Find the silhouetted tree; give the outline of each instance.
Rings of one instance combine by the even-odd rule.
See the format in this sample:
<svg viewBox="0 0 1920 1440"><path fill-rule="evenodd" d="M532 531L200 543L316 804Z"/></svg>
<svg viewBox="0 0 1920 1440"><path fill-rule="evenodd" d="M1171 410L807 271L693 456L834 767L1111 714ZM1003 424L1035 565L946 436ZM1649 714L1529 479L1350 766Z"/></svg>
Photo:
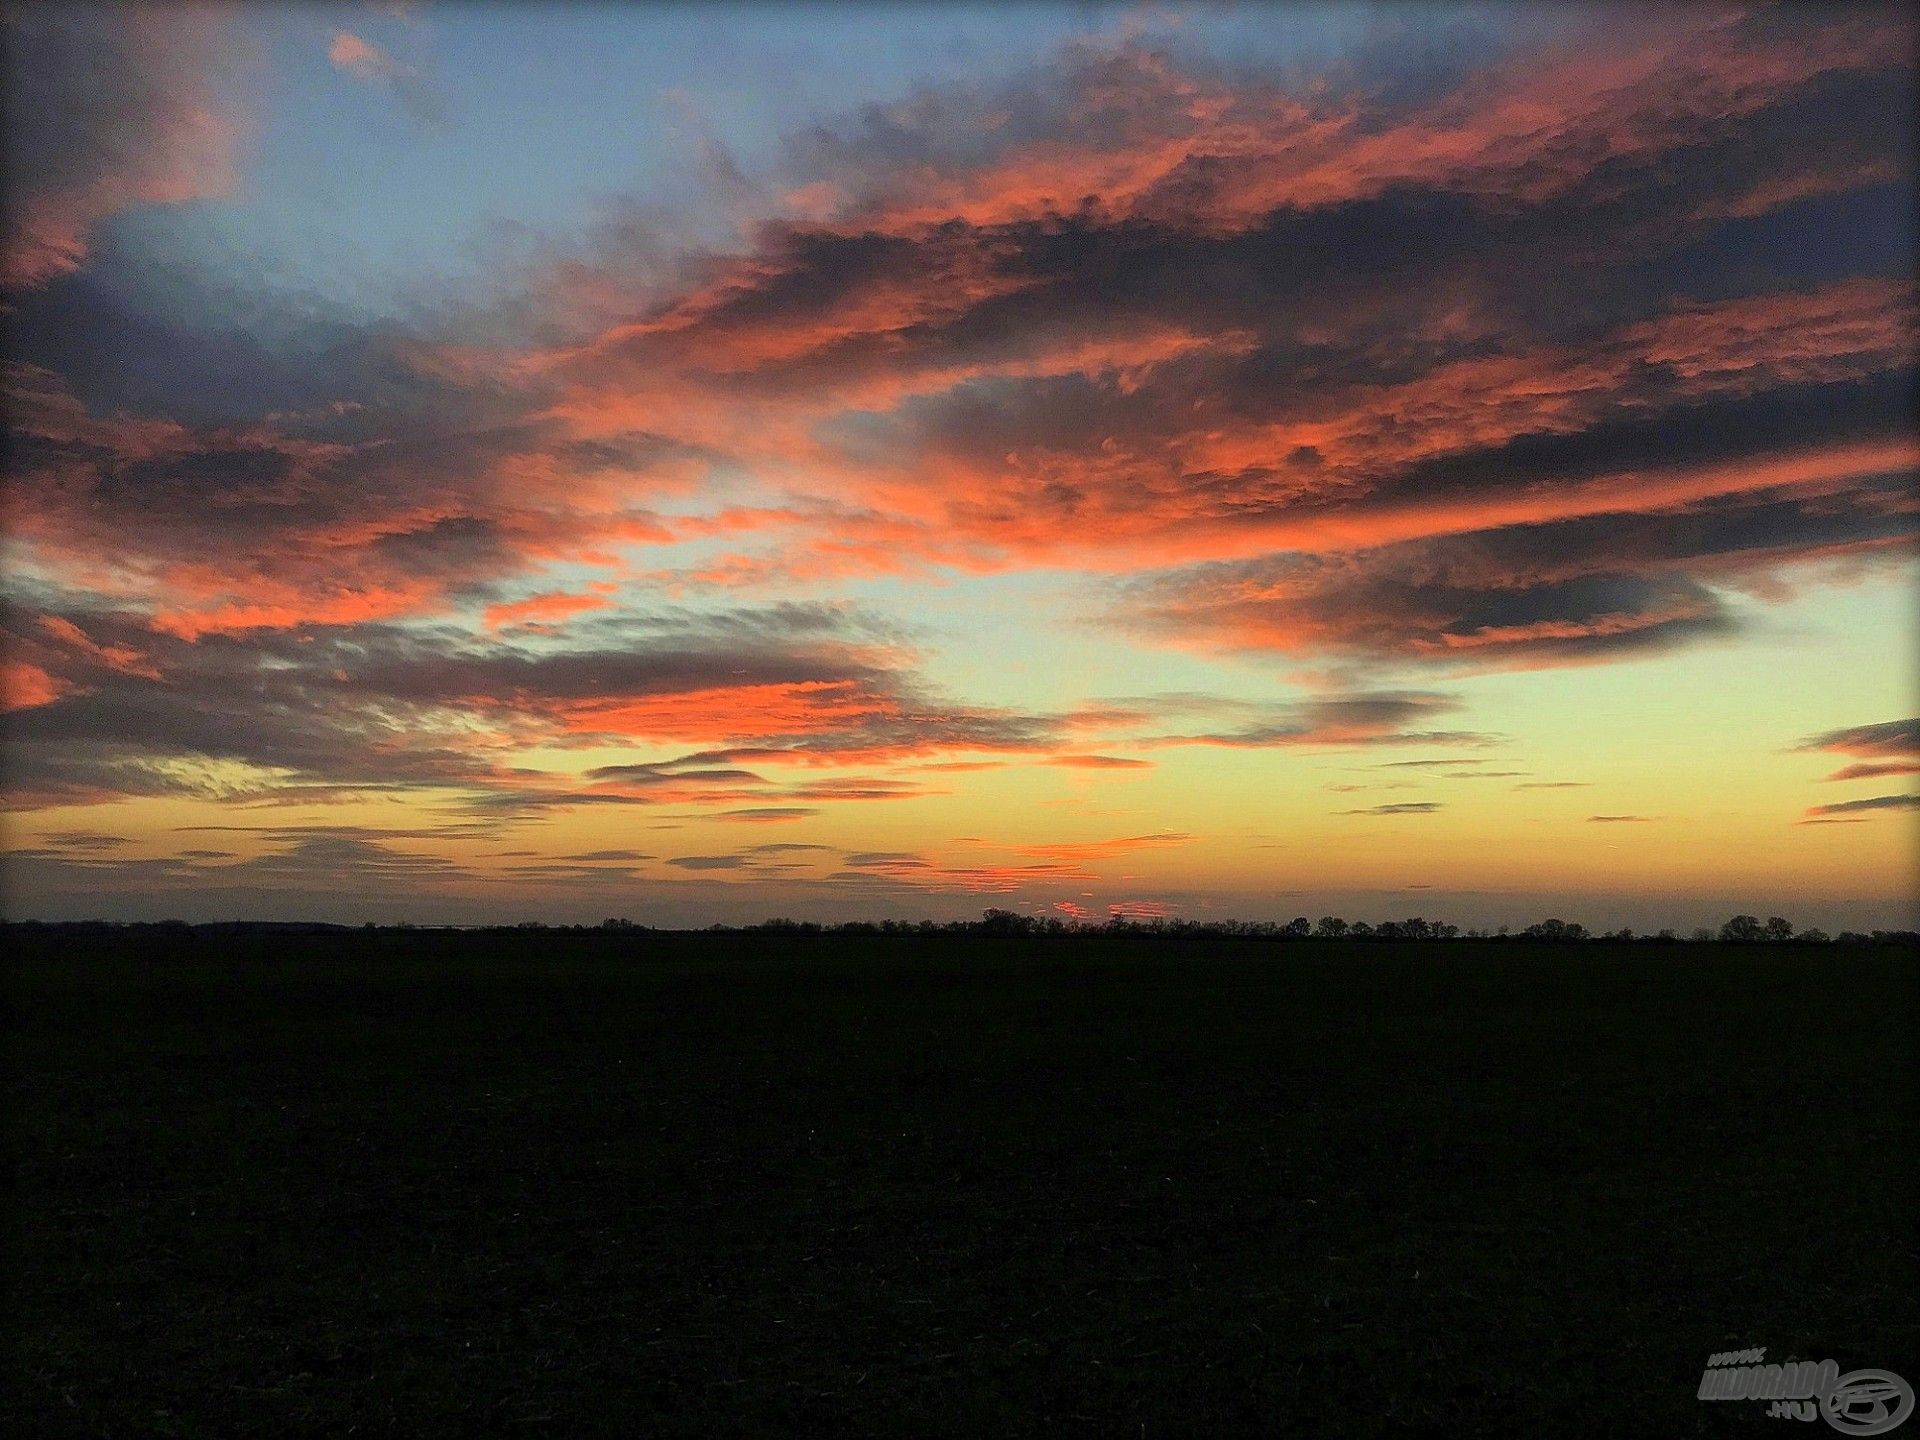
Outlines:
<svg viewBox="0 0 1920 1440"><path fill-rule="evenodd" d="M1039 928L1038 922L1032 917L1000 908L988 908L977 926L977 933L998 937L1021 937L1036 934Z"/></svg>
<svg viewBox="0 0 1920 1440"><path fill-rule="evenodd" d="M1794 926L1784 917L1774 916L1767 919L1764 928L1764 939L1775 943L1790 941L1794 936Z"/></svg>
<svg viewBox="0 0 1920 1440"><path fill-rule="evenodd" d="M1348 932L1349 926L1343 918L1332 916L1325 916L1318 921L1315 933L1321 938L1339 938Z"/></svg>
<svg viewBox="0 0 1920 1440"><path fill-rule="evenodd" d="M1768 937L1757 917L1750 915L1735 915L1720 928L1719 939L1727 943L1756 943Z"/></svg>
<svg viewBox="0 0 1920 1440"><path fill-rule="evenodd" d="M1580 941L1589 938L1587 929L1582 925L1563 921L1556 918L1550 918L1542 922L1528 927L1521 932L1523 938L1559 941Z"/></svg>

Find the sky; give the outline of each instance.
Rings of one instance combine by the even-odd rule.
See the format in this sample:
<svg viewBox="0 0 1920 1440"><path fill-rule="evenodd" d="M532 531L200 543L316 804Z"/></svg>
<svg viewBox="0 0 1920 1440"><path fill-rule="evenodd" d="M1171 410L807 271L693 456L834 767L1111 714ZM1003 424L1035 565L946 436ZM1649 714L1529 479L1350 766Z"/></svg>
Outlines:
<svg viewBox="0 0 1920 1440"><path fill-rule="evenodd" d="M387 4L16 6L5 12L5 417L1 898L8 918L706 923L971 916L990 906L1064 918L1569 920L1685 931L1744 911L1834 929L1912 926L1918 917L1915 24L1902 6Z"/></svg>

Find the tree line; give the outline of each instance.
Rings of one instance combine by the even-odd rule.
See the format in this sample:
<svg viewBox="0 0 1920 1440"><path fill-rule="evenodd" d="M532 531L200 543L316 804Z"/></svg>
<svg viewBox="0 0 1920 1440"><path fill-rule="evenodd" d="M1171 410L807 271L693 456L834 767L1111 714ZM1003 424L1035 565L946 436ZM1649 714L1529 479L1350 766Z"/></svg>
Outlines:
<svg viewBox="0 0 1920 1440"><path fill-rule="evenodd" d="M1303 916L1285 922L1131 917L1118 913L1103 921L1038 915L990 907L978 920L817 922L778 918L744 926L711 926L713 932L774 935L970 935L1004 938L1034 938L1116 934L1288 941L1511 941L1689 943L1920 944L1920 932L1900 930L1845 931L1833 936L1815 927L1800 931L1787 918L1735 915L1717 929L1701 927L1683 936L1671 928L1639 934L1627 927L1598 933L1581 924L1552 918L1521 928L1467 928L1419 917L1370 923L1326 915L1315 921ZM629 920L609 919L601 928L642 929Z"/></svg>
<svg viewBox="0 0 1920 1440"><path fill-rule="evenodd" d="M1579 923L1550 918L1522 928L1467 928L1419 917L1370 923L1325 915L1316 921L1302 915L1286 922L1133 917L1118 913L1103 921L1031 914L991 907L979 919L820 922L780 918L744 925L715 924L700 930L651 926L625 918L608 918L597 925L526 922L475 926L307 922L232 921L191 924L178 920L151 922L69 921L0 921L0 930L73 934L158 932L186 934L456 931L463 933L644 934L734 934L752 936L973 936L993 938L1029 938L1127 936L1236 939L1279 942L1522 941L1665 944L1699 943L1920 946L1920 932L1909 930L1842 931L1833 935L1816 928L1800 930L1784 917L1733 916L1717 929L1702 926L1682 935L1672 929L1638 933L1627 927L1598 933Z"/></svg>

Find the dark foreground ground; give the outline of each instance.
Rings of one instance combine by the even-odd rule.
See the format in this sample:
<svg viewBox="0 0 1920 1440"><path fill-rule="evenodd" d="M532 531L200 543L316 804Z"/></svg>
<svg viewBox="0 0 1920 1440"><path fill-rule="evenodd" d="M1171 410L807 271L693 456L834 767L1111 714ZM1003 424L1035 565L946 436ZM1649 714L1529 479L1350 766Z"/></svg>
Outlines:
<svg viewBox="0 0 1920 1440"><path fill-rule="evenodd" d="M1920 1377L1916 1292L1915 969L1911 953L1817 948L1258 945L385 934L34 946L4 963L10 1161L2 1420L12 1433L93 1435L1099 1433L1650 1435L1827 1433L1764 1417L1765 1405L1694 1398L1707 1354L1740 1346Z"/></svg>

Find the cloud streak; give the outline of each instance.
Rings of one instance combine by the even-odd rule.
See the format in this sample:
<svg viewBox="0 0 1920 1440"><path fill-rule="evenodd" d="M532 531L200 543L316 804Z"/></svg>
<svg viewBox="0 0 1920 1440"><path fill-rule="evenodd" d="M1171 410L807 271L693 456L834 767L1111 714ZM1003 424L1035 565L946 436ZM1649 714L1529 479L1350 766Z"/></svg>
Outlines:
<svg viewBox="0 0 1920 1440"><path fill-rule="evenodd" d="M1805 814L1808 819L1837 816L1849 816L1873 812L1891 812L1920 810L1920 796L1908 795L1884 795L1812 806Z"/></svg>

